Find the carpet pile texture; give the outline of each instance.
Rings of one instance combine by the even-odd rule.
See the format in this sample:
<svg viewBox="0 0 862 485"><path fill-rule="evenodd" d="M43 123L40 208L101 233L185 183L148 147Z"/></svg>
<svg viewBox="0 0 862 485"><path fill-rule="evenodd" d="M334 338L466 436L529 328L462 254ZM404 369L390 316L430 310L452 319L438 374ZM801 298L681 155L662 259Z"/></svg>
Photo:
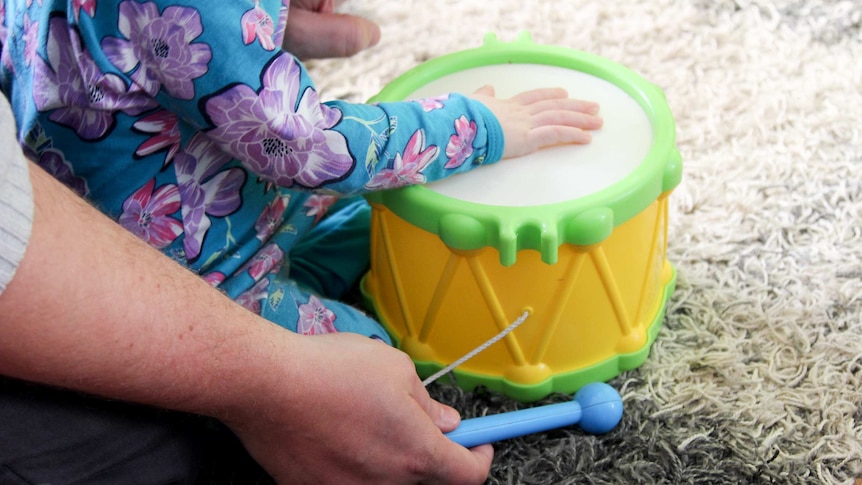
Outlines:
<svg viewBox="0 0 862 485"><path fill-rule="evenodd" d="M598 54L633 69L664 90L677 123L678 145L684 160L683 180L671 197L668 257L678 269L677 287L668 306L663 327L645 364L610 381L623 395L625 414L619 428L604 436L589 436L573 427L498 443L489 484L660 483L852 483L862 475L862 52L862 4L854 0L591 0L394 2L379 0L352 0L343 8L379 21L383 35L380 45L350 59L309 62L312 77L324 99L366 100L400 74L428 59L480 45L485 33L492 32L505 42L528 30L536 43L559 45ZM432 394L470 417L526 407L501 395L484 391L464 392L448 385L433 385ZM561 402L571 397L554 395L543 402Z"/></svg>

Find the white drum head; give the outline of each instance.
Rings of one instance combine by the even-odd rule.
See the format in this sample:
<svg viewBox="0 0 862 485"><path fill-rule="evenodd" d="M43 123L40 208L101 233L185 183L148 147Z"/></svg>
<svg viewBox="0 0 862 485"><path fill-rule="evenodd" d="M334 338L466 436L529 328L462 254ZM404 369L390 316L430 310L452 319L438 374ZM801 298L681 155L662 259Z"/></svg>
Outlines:
<svg viewBox="0 0 862 485"><path fill-rule="evenodd" d="M599 102L601 106L600 114L604 120L603 128L593 132L593 141L586 145L569 145L546 148L528 156L505 160L462 174L428 184L428 189L449 197L483 205L523 207L558 203L577 199L600 191L619 181L636 169L645 158L653 142L653 130L647 114L635 100L619 87L601 78L563 67L535 64L500 64L467 69L437 79L410 94L410 99L434 96L450 92L470 93L487 84L493 85L499 98L507 98L526 90L547 87L564 87L571 97Z"/></svg>

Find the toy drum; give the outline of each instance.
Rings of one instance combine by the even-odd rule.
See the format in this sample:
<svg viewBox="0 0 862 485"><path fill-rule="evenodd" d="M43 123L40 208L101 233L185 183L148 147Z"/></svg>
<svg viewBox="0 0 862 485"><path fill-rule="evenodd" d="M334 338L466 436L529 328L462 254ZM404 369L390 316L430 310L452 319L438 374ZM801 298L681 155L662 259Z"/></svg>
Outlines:
<svg viewBox="0 0 862 485"><path fill-rule="evenodd" d="M502 42L489 34L483 46L432 60L396 79L371 101L390 101L426 97L454 91L471 93L485 84L494 84L498 97L505 98L532 88L562 86L573 96L599 101L604 124L590 144L551 147L519 159L505 160L431 184L375 193L367 197L372 206L371 269L362 282L363 295L404 352L410 354L423 378L448 365L498 334L526 311L527 319L515 330L454 370L456 384L468 390L480 384L522 401L534 401L554 392L572 393L589 382L604 381L643 363L661 325L666 304L675 284L675 270L666 259L669 193L681 180L682 162L675 144L675 124L662 92L632 71L601 57L560 47L537 45L524 33L513 42Z"/></svg>

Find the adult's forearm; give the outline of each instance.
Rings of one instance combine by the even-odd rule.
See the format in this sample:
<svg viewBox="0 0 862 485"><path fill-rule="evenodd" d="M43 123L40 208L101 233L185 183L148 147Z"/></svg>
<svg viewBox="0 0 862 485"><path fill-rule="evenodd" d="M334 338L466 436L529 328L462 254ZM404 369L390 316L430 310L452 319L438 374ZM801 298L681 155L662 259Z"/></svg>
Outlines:
<svg viewBox="0 0 862 485"><path fill-rule="evenodd" d="M131 235L73 194L32 163L30 169L35 199L34 225L31 240L14 279L0 297L0 374L114 398L219 417L245 405L246 396L254 395L277 366L272 363L289 359L289 347L297 337L257 317L217 292L196 276Z"/></svg>
<svg viewBox="0 0 862 485"><path fill-rule="evenodd" d="M494 453L489 445L469 451L446 438L440 431L451 431L458 423L457 412L432 400L416 375L408 356L378 341L356 335L342 334L302 337L260 319L222 295L91 208L43 172L31 165L36 205L32 237L17 274L0 298L0 374L115 398L216 417L232 428L251 454L277 481L295 483L483 483Z"/></svg>

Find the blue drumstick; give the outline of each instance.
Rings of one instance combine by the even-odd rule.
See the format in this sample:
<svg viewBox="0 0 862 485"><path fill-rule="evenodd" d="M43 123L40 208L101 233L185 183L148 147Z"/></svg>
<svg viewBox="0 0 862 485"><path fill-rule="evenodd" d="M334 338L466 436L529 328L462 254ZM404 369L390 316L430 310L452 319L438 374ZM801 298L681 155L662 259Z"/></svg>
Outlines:
<svg viewBox="0 0 862 485"><path fill-rule="evenodd" d="M612 387L604 383L592 383L583 387L576 393L573 401L464 420L458 428L446 434L450 439L468 448L501 440L575 424L588 433L601 434L611 431L621 420L623 409L620 394Z"/></svg>

